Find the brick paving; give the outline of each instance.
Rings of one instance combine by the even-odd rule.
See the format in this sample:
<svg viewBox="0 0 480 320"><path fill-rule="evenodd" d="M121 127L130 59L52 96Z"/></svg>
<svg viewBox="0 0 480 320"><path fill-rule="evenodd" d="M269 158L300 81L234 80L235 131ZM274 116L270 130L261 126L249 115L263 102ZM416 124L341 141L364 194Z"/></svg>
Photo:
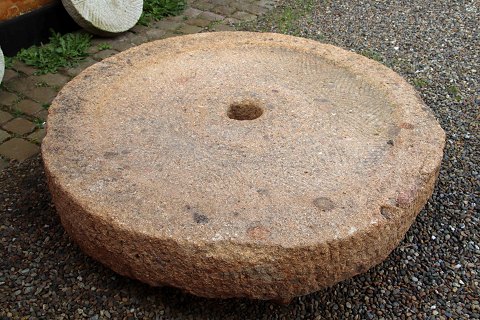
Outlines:
<svg viewBox="0 0 480 320"><path fill-rule="evenodd" d="M126 33L114 38L93 38L89 52L90 56L74 68L65 68L54 74L35 75L36 69L19 61L14 61L10 69L7 69L0 89L0 170L4 169L13 161L23 161L39 153L41 141L45 135L44 125L47 120L48 107L60 89L69 81L87 67L103 59L134 46L147 42L185 34L189 34L208 31L235 31L233 24L252 20L274 8L279 0L189 0L186 10L178 16L166 18L160 21L154 22L148 27L142 26L136 26Z"/></svg>

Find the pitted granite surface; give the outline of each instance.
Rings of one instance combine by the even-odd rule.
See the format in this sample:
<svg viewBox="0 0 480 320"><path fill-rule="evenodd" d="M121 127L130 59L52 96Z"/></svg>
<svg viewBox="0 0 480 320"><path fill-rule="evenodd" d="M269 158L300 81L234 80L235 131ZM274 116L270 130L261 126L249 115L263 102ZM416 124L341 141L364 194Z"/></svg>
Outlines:
<svg viewBox="0 0 480 320"><path fill-rule="evenodd" d="M442 157L445 136L437 121L412 88L397 74L372 60L330 45L284 35L235 32L219 32L171 38L138 46L91 66L64 87L50 107L47 134L42 145L42 153L53 198L65 229L86 253L120 273L154 285L171 285L200 296L213 297L244 297L286 301L361 273L385 259L400 241L432 192Z"/></svg>

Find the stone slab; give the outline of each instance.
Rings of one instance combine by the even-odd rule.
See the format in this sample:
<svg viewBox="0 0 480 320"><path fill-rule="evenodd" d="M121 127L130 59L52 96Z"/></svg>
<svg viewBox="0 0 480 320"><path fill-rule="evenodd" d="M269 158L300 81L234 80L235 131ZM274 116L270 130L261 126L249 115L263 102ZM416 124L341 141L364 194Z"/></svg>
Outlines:
<svg viewBox="0 0 480 320"><path fill-rule="evenodd" d="M35 129L35 125L31 122L25 119L21 118L16 118L12 120L3 125L3 129L7 130L8 131L19 135L23 135L29 133L30 133Z"/></svg>
<svg viewBox="0 0 480 320"><path fill-rule="evenodd" d="M5 131L4 131L0 129L0 143L1 143L8 139L9 137L10 139L10 134Z"/></svg>
<svg viewBox="0 0 480 320"><path fill-rule="evenodd" d="M171 285L200 296L221 298L242 297L285 301L323 288L363 272L384 260L399 243L432 192L442 158L445 135L432 113L409 84L397 74L379 63L340 48L305 39L276 34L220 32L177 37L145 44L106 59L86 70L64 87L50 107L47 134L42 143L42 153L50 190L65 229L86 253L119 273L156 286Z"/></svg>
<svg viewBox="0 0 480 320"><path fill-rule="evenodd" d="M10 113L3 111L0 110L0 125L7 122L13 118L13 117Z"/></svg>
<svg viewBox="0 0 480 320"><path fill-rule="evenodd" d="M28 99L26 99L21 101L15 106L17 110L21 111L21 112L29 115L33 115L42 110L44 110L43 109L42 105L38 103Z"/></svg>
<svg viewBox="0 0 480 320"><path fill-rule="evenodd" d="M17 138L13 138L4 143L0 145L0 156L4 157L8 159L20 161L20 162L25 160L31 157L36 154L40 151L39 147L23 139Z"/></svg>

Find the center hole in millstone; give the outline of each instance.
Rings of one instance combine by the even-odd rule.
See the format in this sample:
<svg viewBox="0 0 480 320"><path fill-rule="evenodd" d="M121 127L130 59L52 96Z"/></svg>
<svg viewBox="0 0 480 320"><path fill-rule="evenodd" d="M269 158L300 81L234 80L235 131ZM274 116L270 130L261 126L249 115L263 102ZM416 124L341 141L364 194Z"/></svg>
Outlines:
<svg viewBox="0 0 480 320"><path fill-rule="evenodd" d="M248 101L244 101L237 103L232 103L229 108L227 114L230 119L239 120L253 120L259 118L263 113L263 109L255 102L246 100Z"/></svg>

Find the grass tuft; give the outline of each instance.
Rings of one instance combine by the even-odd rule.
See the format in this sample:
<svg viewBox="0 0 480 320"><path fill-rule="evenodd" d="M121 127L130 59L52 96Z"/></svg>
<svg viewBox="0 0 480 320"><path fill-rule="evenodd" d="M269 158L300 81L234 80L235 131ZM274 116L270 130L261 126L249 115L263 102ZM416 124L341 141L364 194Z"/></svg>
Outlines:
<svg viewBox="0 0 480 320"><path fill-rule="evenodd" d="M38 69L37 73L40 74L53 73L57 72L59 68L66 67L72 67L76 65L86 57L88 56L87 50L90 46L91 35L81 33L73 33L62 35L53 31L48 43L40 46L33 46L27 49L23 49L17 54L16 58L26 64L34 67Z"/></svg>
<svg viewBox="0 0 480 320"><path fill-rule="evenodd" d="M186 0L145 0L144 3L143 12L137 24L148 26L153 20L158 20L165 17L175 15L185 9L186 5Z"/></svg>

